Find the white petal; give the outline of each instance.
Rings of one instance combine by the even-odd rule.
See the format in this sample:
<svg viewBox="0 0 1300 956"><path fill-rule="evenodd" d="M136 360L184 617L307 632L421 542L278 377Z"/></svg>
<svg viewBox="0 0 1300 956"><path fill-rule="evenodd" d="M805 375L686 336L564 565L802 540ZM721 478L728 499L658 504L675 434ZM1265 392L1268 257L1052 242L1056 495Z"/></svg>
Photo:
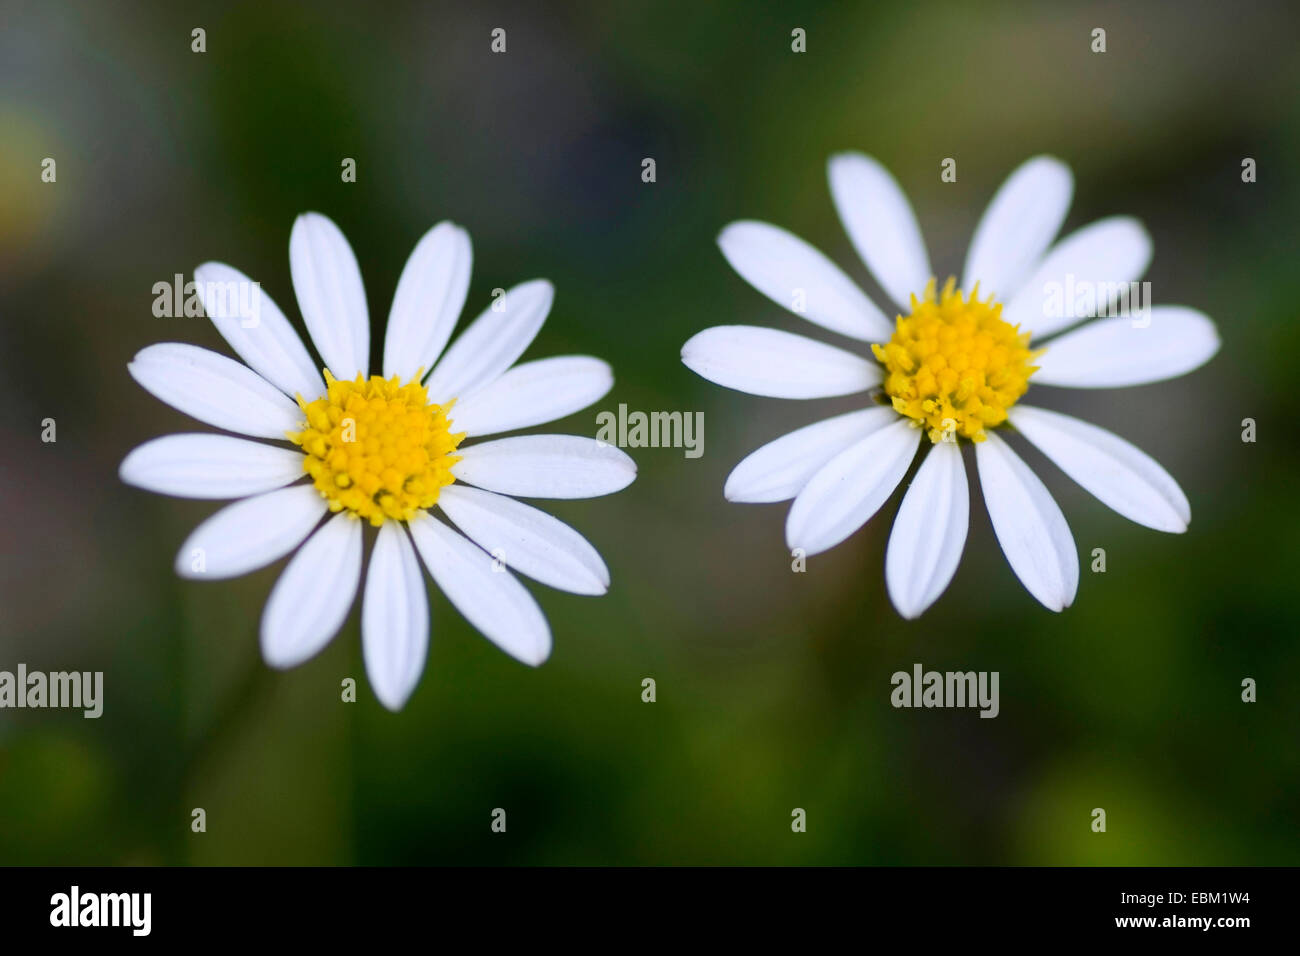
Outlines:
<svg viewBox="0 0 1300 956"><path fill-rule="evenodd" d="M903 190L887 169L872 157L852 152L833 155L828 164L828 176L834 204L855 248L876 280L897 304L909 311L911 294L921 295L932 274L926 247L916 218ZM874 341L883 341L893 333L890 327L883 337Z"/></svg>
<svg viewBox="0 0 1300 956"><path fill-rule="evenodd" d="M878 363L838 348L798 335L778 330L752 326L718 326L699 332L682 346L682 360L685 365L706 379L724 386L760 396L800 399L831 397L865 391L883 380Z"/></svg>
<svg viewBox="0 0 1300 956"><path fill-rule="evenodd" d="M613 373L609 365L598 359L585 356L560 356L520 364L505 372L489 385L476 391L465 400L457 402L451 413L453 431L465 431L474 437L528 427L556 420L587 407L605 395L613 386Z"/></svg>
<svg viewBox="0 0 1300 956"><path fill-rule="evenodd" d="M818 470L837 454L868 435L898 420L898 414L890 407L873 407L847 413L806 426L782 436L762 446L741 461L728 476L723 494L729 501L755 503L787 500L796 496Z"/></svg>
<svg viewBox="0 0 1300 956"><path fill-rule="evenodd" d="M297 334L274 301L255 283L241 272L221 263L208 262L195 269L194 278L200 290L205 312L233 350L257 373L290 396L299 395L310 401L324 394L325 386L319 370Z"/></svg>
<svg viewBox="0 0 1300 956"><path fill-rule="evenodd" d="M793 502L786 522L786 541L791 549L800 548L809 556L830 549L847 538L868 521L890 496L905 474L916 451L921 432L906 420L900 421L874 432L834 457L815 474Z"/></svg>
<svg viewBox="0 0 1300 956"><path fill-rule="evenodd" d="M317 213L305 213L295 220L290 239L290 262L293 285L309 334L326 365L337 379L349 380L368 373L370 336L368 310L362 279L355 255L340 229L329 218Z"/></svg>
<svg viewBox="0 0 1300 956"><path fill-rule="evenodd" d="M1104 429L1068 416L1038 408L1018 405L1009 410L1009 420L1022 434L1080 485L1113 510L1135 522L1159 531L1184 532L1190 520L1190 505L1176 481L1153 459L1135 446Z"/></svg>
<svg viewBox="0 0 1300 956"><path fill-rule="evenodd" d="M996 435L989 432L985 441L976 445L976 459L984 498L998 541L1012 569L1031 595L1052 611L1060 611L1071 605L1077 593L1079 566L1075 543L1063 514L1041 481L1009 446Z"/></svg>
<svg viewBox="0 0 1300 956"><path fill-rule="evenodd" d="M124 482L153 492L188 498L209 499L231 499L273 490L304 476L302 454L296 451L223 435L184 433L154 439L135 448L122 462L118 473Z"/></svg>
<svg viewBox="0 0 1300 956"><path fill-rule="evenodd" d="M261 646L264 660L274 668L289 668L304 662L320 651L336 634L346 618L359 584L362 553L361 522L347 514L339 514L325 523L292 558L273 588L263 613L261 624Z"/></svg>
<svg viewBox="0 0 1300 956"><path fill-rule="evenodd" d="M552 642L548 624L535 600L509 571L495 568L493 558L466 538L423 512L410 525L412 535L421 556L435 581L453 605L473 626L504 651L524 663L537 667L550 656Z"/></svg>
<svg viewBox="0 0 1300 956"><path fill-rule="evenodd" d="M424 669L429 641L429 610L423 574L408 535L398 522L386 521L380 528L371 554L363 599L361 623L364 661L369 682L380 702L391 711L400 710L411 695Z"/></svg>
<svg viewBox="0 0 1300 956"><path fill-rule="evenodd" d="M404 381L414 378L419 369L430 371L448 341L466 300L472 267L472 248L469 236L463 229L450 222L442 222L425 234L409 257L399 280L388 320L383 359L384 377L397 375Z"/></svg>
<svg viewBox="0 0 1300 956"><path fill-rule="evenodd" d="M175 562L175 570L180 576L195 579L218 579L236 577L274 562L298 546L314 528L326 511L326 501L312 485L298 485L240 500L215 513L196 528L181 547Z"/></svg>
<svg viewBox="0 0 1300 956"><path fill-rule="evenodd" d="M577 531L549 514L511 498L456 483L441 490L438 504L451 520L473 541L490 554L516 570L544 584L577 594L596 595L605 593L609 585L609 573L597 550Z"/></svg>
<svg viewBox="0 0 1300 956"><path fill-rule="evenodd" d="M943 593L957 569L967 536L969 513L969 490L959 444L955 442L939 442L931 447L904 497L891 532L886 554L886 581L891 600L902 616L911 619L918 617Z"/></svg>
<svg viewBox="0 0 1300 956"><path fill-rule="evenodd" d="M509 368L529 346L546 320L554 300L554 287L547 280L532 280L515 286L481 314L456 340L437 364L427 382L430 399L442 404L454 398L464 399L475 390L488 385Z"/></svg>
<svg viewBox="0 0 1300 956"><path fill-rule="evenodd" d="M487 490L514 496L565 499L596 497L616 492L629 485L636 477L636 465L628 455L614 446L586 437L559 435L531 435L498 439L458 449L461 460L451 467L457 479Z"/></svg>
<svg viewBox="0 0 1300 956"><path fill-rule="evenodd" d="M1157 306L1146 317L1122 316L1095 320L1052 341L1044 354L1036 360L1039 367L1033 378L1033 383L1084 388L1118 387L1150 383L1180 376L1204 365L1218 350L1220 341L1213 322L1199 311L1181 306Z"/></svg>
<svg viewBox="0 0 1300 956"><path fill-rule="evenodd" d="M962 287L969 292L978 281L982 298L994 293L1004 303L1015 296L1058 232L1068 211L1073 192L1073 178L1067 165L1052 157L1040 156L1028 160L1013 172L992 199L975 232L966 262Z"/></svg>
<svg viewBox="0 0 1300 956"><path fill-rule="evenodd" d="M730 264L744 279L777 304L833 331L864 341L885 341L893 333L888 319L838 266L810 244L779 227L759 221L740 221L728 225L718 237L719 247Z"/></svg>
<svg viewBox="0 0 1300 956"><path fill-rule="evenodd" d="M1114 301L1131 301L1131 284L1143 275L1151 259L1152 245L1149 235L1137 220L1125 217L1113 217L1098 221L1080 229L1058 242L1003 311L1002 318L1039 338L1105 310ZM1093 300L1101 299L1088 309L1085 290L1091 291Z"/></svg>
<svg viewBox="0 0 1300 956"><path fill-rule="evenodd" d="M279 390L245 365L212 351L183 343L161 343L142 349L128 366L128 371L139 384L162 401L202 422L227 430L255 437L284 439L286 432L298 429L303 419L300 409Z"/></svg>

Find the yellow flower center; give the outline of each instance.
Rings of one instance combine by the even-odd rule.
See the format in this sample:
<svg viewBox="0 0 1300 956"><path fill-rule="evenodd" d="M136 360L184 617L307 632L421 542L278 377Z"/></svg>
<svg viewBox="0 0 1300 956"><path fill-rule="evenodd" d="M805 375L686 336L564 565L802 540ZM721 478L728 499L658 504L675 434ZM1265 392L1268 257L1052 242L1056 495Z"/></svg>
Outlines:
<svg viewBox="0 0 1300 956"><path fill-rule="evenodd" d="M455 482L450 469L461 458L453 453L466 433L452 434L448 412L455 400L444 406L429 403L427 394L418 377L402 385L397 375L388 380L376 375L367 380L359 373L354 381L338 381L326 369L327 395L310 402L296 398L306 417L306 429L287 436L305 452L304 468L334 513L345 509L379 527L386 519L409 520L420 510L434 506L442 488Z"/></svg>
<svg viewBox="0 0 1300 956"><path fill-rule="evenodd" d="M885 368L884 391L890 396L894 409L926 429L932 443L964 437L977 443L986 439L985 427L998 425L1007 419L1007 411L1028 390L1028 379L1038 368L1030 363L1043 352L1028 348L1030 334L1000 319L1002 306L990 296L985 302L978 299L978 282L967 300L950 277L937 297L935 279L928 281L921 300L911 295L911 315L897 317L895 332L888 343L872 345L872 351Z"/></svg>

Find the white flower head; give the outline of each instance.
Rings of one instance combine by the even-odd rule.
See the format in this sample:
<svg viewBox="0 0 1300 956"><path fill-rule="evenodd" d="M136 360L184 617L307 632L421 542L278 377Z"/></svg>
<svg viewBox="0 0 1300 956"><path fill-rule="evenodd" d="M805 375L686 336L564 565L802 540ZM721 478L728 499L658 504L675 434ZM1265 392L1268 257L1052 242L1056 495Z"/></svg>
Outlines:
<svg viewBox="0 0 1300 956"><path fill-rule="evenodd" d="M239 576L296 551L273 587L261 620L261 652L271 667L291 668L318 653L344 624L360 583L365 522L378 528L362 597L362 640L367 675L379 700L392 711L404 706L423 671L429 640L428 604L420 559L453 605L484 635L520 662L539 666L551 654L551 632L539 606L507 567L553 587L580 594L604 594L609 572L593 546L569 525L510 496L568 499L616 493L633 481L637 469L626 453L588 437L528 434L475 443L473 439L550 422L589 406L613 387L610 366L590 356L563 356L515 364L545 322L555 294L549 281L529 281L507 291L446 348L467 296L472 259L469 235L451 222L439 223L420 240L401 274L388 320L381 375L369 375L370 318L357 260L341 231L326 217L309 212L295 221L290 240L291 275L304 321L324 366L323 373L278 307L258 285L230 266L207 262L194 275L207 315L246 365L197 346L173 343L145 347L128 367L132 377L155 396L202 422L246 437L199 433L164 436L135 448L120 465L122 480L148 490L186 498L241 499L214 514L193 532L176 557L176 570L184 577L215 579ZM459 531L432 514L439 510Z"/></svg>
<svg viewBox="0 0 1300 956"><path fill-rule="evenodd" d="M720 326L699 332L682 347L682 362L709 381L760 396L807 399L871 392L879 404L812 424L768 443L740 462L727 479L724 496L735 502L793 501L786 523L787 546L810 555L830 549L854 533L891 497L922 447L925 455L902 501L889 539L885 564L887 593L902 616L916 618L944 592L958 565L968 531L969 495L961 447L972 444L985 503L1003 553L1028 592L1052 611L1072 604L1080 578L1077 552L1069 527L1045 486L997 432L1014 428L1084 488L1122 516L1159 531L1184 532L1190 519L1190 504L1173 478L1148 455L1106 430L1061 414L1019 403L1031 384L1092 388L1138 385L1186 374L1210 360L1220 345L1213 321L1190 307L1142 305L1140 279L1151 258L1151 240L1137 220L1117 216L1090 224L1053 244L1070 205L1074 181L1067 166L1051 157L1035 157L1016 169L995 195L973 236L961 282L937 283L918 224L900 185L879 162L860 153L832 156L828 167L832 198L854 246L879 284L901 309L893 323L835 263L801 239L773 225L751 221L732 223L718 237L722 252L734 269L761 293L812 322L864 345L854 352L784 331L750 326Z"/></svg>

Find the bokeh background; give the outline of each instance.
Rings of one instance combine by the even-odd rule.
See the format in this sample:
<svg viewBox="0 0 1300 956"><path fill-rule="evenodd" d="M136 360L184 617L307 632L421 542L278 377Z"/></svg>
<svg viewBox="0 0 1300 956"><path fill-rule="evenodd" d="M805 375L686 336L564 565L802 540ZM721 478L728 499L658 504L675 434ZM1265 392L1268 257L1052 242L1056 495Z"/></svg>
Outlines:
<svg viewBox="0 0 1300 956"><path fill-rule="evenodd" d="M1300 219L1300 18L1292 4L633 3L399 5L360 3L60 4L4 0L0 7L0 362L2 378L0 669L103 670L106 710L97 722L68 711L0 711L0 864L184 864L1243 864L1299 862L1296 371L1300 353L1296 224ZM476 257L467 315L485 307L492 288L543 275L559 289L552 317L525 357L588 352L612 362L618 381L607 399L554 429L593 435L600 409L704 411L705 455L690 461L677 449L633 449L640 477L624 494L552 508L602 550L614 579L598 600L534 587L557 638L552 659L536 672L496 651L431 587L433 633L427 671L404 712L384 712L363 679L357 610L323 655L287 674L266 669L256 648L260 608L282 565L219 584L180 581L171 570L175 550L215 504L167 499L123 486L116 467L136 443L195 425L133 384L125 365L146 344L174 339L228 351L204 318L154 318L152 285L214 258L252 273L300 327L286 256L292 219L306 209L331 215L353 242L366 281L376 357L396 278L417 238L445 217L469 228ZM1035 401L1108 426L1156 456L1181 482L1194 507L1190 532L1170 537L1126 523L1029 450L1071 523L1085 565L1075 607L1054 616L1026 594L1003 561L978 498L962 566L947 593L918 623L899 620L883 591L883 550L899 495L859 534L794 575L782 542L785 505L728 505L720 493L730 467L762 442L853 403L776 401L729 393L681 366L680 344L709 324L800 325L732 273L714 245L719 229L739 217L772 220L820 246L883 303L835 217L825 180L826 157L846 148L879 156L912 196L937 270L959 272L969 234L997 184L1025 157L1050 151L1074 167L1077 191L1067 230L1109 213L1138 215L1155 238L1154 299L1197 306L1218 321L1224 348L1211 365L1179 381L1116 392L1034 389ZM889 676L913 665L1001 672L1001 714L891 709ZM1107 573L1087 571L1092 548L1107 549ZM340 702L342 678L358 679L359 702ZM57 159L57 184L39 181L42 158ZM507 53L489 52L492 28L507 29ZM1107 29L1107 53L1089 52L1092 28ZM958 182L940 183L942 158L957 159ZM792 28L807 30L807 54L790 52ZM342 158L357 159L358 182L341 183ZM508 833L489 832L495 807L507 809ZM1258 703L1240 701L1244 677L1258 680ZM1092 808L1107 809L1108 832L1090 831ZM207 833L190 832L193 807L207 810ZM1258 182L1241 182L1242 158L1257 160ZM192 28L206 29L207 53L191 53ZM790 832L793 808L807 810L807 833ZM657 160L657 183L641 182L642 158ZM657 703L641 702L642 678L657 680ZM57 443L39 441L45 417L57 420ZM1258 422L1258 442L1240 440L1245 417Z"/></svg>

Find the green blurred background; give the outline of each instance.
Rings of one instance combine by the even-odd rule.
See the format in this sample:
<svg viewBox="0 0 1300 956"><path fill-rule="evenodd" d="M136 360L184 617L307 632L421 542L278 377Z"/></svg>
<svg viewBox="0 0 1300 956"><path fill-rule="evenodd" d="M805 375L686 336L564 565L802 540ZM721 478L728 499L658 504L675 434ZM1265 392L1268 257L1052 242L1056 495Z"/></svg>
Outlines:
<svg viewBox="0 0 1300 956"><path fill-rule="evenodd" d="M1288 864L1300 863L1300 749L1297 745L1297 458L1294 445L1300 195L1300 18L1293 4L654 3L391 5L362 3L56 4L0 3L0 364L4 377L0 669L104 670L105 714L96 722L69 711L0 711L0 863L191 864L391 863ZM640 477L624 494L551 508L603 551L614 580L604 599L533 588L555 631L554 657L536 672L497 652L431 587L433 633L427 670L404 712L384 712L363 679L357 610L323 655L287 674L263 666L256 639L262 604L283 563L233 582L188 583L171 571L176 548L215 504L162 498L121 485L117 464L140 441L197 426L132 383L125 363L153 341L186 341L228 351L204 318L154 318L152 286L211 258L253 273L299 327L286 249L295 214L325 212L350 237L365 276L376 357L399 269L425 229L448 217L471 231L476 263L466 315L482 310L494 288L541 275L557 284L556 308L526 357L587 352L613 363L617 385L602 403L549 429L594 435L599 409L704 411L705 455L634 448ZM785 402L729 393L681 366L680 344L705 326L741 321L798 330L800 323L738 279L715 248L717 231L735 218L769 219L819 245L884 304L835 217L825 180L826 157L846 148L878 156L909 191L940 274L959 272L970 233L997 184L1025 157L1050 151L1074 167L1077 194L1066 229L1118 212L1143 218L1155 240L1154 300L1196 306L1218 321L1224 349L1208 367L1175 382L1116 392L1034 389L1034 401L1108 426L1150 452L1178 478L1193 504L1191 531L1171 537L1126 523L1028 450L1069 519L1085 566L1075 607L1055 616L1028 597L1005 564L978 498L963 563L946 595L918 623L899 620L883 592L883 554L897 494L864 531L794 575L782 541L786 505L730 505L720 493L730 467L763 442L853 402ZM1001 672L1001 714L891 709L889 675L913 665ZM358 679L360 701L340 703L342 678ZM1092 548L1107 549L1107 573L1087 571ZM492 28L507 29L507 54L489 52ZM957 159L958 182L940 183L942 158ZM1107 29L1107 53L1089 52L1093 27ZM1258 703L1240 701L1242 678L1258 680ZM57 184L39 182L45 156L57 159ZM1092 808L1107 809L1108 833L1090 831ZM792 28L807 30L807 54L790 52ZM57 419L57 444L40 443L44 417ZM358 182L341 183L342 158L357 159ZM1258 183L1242 184L1242 158L1258 161ZM507 809L508 833L489 831L495 807ZM657 183L641 182L641 158L657 160ZM207 810L207 833L190 832L193 807ZM207 53L190 52L192 28L206 29ZM657 680L658 702L641 702L642 678ZM1257 419L1258 442L1240 441L1244 417ZM807 810L807 833L790 832L794 807Z"/></svg>

